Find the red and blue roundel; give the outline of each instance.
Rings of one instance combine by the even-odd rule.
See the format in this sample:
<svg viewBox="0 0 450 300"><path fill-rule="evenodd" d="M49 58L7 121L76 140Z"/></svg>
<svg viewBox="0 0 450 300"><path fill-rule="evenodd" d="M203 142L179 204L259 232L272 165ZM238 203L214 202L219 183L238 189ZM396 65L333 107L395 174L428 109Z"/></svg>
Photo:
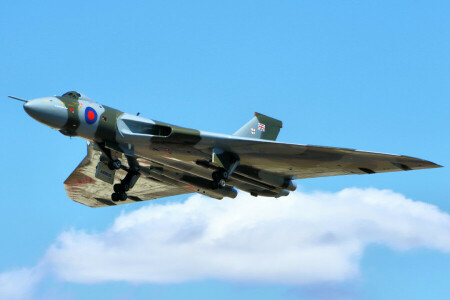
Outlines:
<svg viewBox="0 0 450 300"><path fill-rule="evenodd" d="M97 112L91 107L87 107L85 111L85 121L89 124L94 124L96 122L97 118Z"/></svg>

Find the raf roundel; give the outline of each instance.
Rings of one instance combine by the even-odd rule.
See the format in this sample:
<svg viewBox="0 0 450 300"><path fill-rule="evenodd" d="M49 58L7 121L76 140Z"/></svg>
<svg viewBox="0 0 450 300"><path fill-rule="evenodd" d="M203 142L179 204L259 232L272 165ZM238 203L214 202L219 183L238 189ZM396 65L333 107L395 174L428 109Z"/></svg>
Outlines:
<svg viewBox="0 0 450 300"><path fill-rule="evenodd" d="M97 113L93 108L89 107L87 107L85 111L85 121L89 124L94 124L96 122L97 118Z"/></svg>

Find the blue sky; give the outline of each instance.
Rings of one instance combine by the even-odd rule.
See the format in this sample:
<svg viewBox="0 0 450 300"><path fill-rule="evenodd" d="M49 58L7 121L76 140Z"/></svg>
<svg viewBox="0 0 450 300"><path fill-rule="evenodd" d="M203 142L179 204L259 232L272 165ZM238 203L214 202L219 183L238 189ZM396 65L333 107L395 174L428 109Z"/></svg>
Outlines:
<svg viewBox="0 0 450 300"><path fill-rule="evenodd" d="M440 169L361 176L334 177L297 181L300 200L322 192L336 198L343 189L357 188L348 201L365 209L360 199L386 189L395 192L381 199L386 215L392 214L405 222L379 232L381 237L362 242L359 234L353 240L364 245L352 261L358 273L338 280L318 280L307 283L278 282L271 277L271 265L267 269L270 280L243 280L240 276L220 277L221 269L192 280L164 283L103 279L94 283L69 278L56 271L46 270L24 297L35 299L84 299L88 298L127 299L231 298L240 299L353 299L443 298L450 293L450 256L448 223L450 210L449 161L450 34L449 5L446 1L355 1L337 2L315 1L229 1L222 3L207 1L136 1L132 3L104 1L80 1L74 4L51 1L5 1L0 1L0 93L4 98L5 117L0 120L3 164L0 231L0 283L21 270L36 271L43 262L51 261L52 245L57 245L60 256L67 245L59 245L61 234L72 234L75 239L84 231L92 240L111 230L121 217L132 219L135 213L150 211L145 203L102 209L91 209L68 200L62 183L86 154L85 140L70 139L36 122L26 115L19 103L5 98L10 95L29 99L77 90L106 105L150 118L208 131L232 133L248 121L256 111L281 119L284 126L278 139L283 142L343 147L415 156L446 166ZM413 209L427 203L423 216L388 210L390 196ZM194 201L188 195L153 201L162 210L170 204L179 204L181 210ZM390 237L389 233L416 222L424 226L410 227L407 236ZM326 228L335 226L333 218L324 221L317 215ZM372 222L378 223L382 215L375 215ZM409 237L423 242L406 242ZM266 229L263 217L258 224ZM324 266L313 265L310 272ZM264 260L274 259L268 253ZM284 241L289 246L293 237ZM164 232L163 222L157 226Z"/></svg>

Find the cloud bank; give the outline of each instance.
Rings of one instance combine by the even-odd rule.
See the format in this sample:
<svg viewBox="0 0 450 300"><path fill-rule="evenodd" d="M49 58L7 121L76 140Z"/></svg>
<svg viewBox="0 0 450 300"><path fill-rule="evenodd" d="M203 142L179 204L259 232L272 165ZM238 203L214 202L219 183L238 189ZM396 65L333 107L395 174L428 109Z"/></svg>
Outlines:
<svg viewBox="0 0 450 300"><path fill-rule="evenodd" d="M39 283L42 278L43 274L39 265L31 269L25 268L2 273L0 275L0 299L16 300L23 299L27 299L31 297L37 284Z"/></svg>
<svg viewBox="0 0 450 300"><path fill-rule="evenodd" d="M39 269L64 281L80 283L95 283L111 281L123 281L135 283L175 283L208 280L220 280L234 282L276 283L291 285L319 284L325 282L340 282L353 279L359 275L359 262L367 245L376 243L401 251L422 247L450 253L450 215L439 210L436 206L407 199L403 195L387 190L349 188L336 193L317 192L313 193L297 192L282 198L256 198L240 193L237 198L219 201L196 195L189 197L185 202L161 205L154 202L145 207L119 216L111 228L99 233L90 233L81 229L63 232L49 248L39 264ZM4 295L8 285L7 272L0 275L0 296Z"/></svg>

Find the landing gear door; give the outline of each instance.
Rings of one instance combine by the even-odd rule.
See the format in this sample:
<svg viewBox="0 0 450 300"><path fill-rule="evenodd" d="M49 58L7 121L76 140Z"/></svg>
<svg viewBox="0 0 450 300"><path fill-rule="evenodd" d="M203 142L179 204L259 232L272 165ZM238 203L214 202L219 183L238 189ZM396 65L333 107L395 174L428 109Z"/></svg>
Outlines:
<svg viewBox="0 0 450 300"><path fill-rule="evenodd" d="M107 183L112 184L114 183L115 171L116 170L110 170L107 164L101 161L97 164L95 177Z"/></svg>

